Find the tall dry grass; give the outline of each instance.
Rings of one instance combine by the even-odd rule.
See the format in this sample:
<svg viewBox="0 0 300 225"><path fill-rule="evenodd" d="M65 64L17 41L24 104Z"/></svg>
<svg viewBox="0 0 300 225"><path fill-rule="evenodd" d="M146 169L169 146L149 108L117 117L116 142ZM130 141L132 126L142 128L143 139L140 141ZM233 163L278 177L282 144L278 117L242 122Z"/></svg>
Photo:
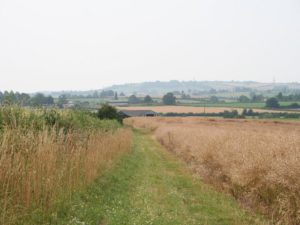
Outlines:
<svg viewBox="0 0 300 225"><path fill-rule="evenodd" d="M71 197L73 191L81 188L93 182L99 175L104 168L112 160L131 148L131 131L121 128L112 129L113 125L110 127L107 121L105 126L96 119L84 114L70 115L73 113L63 112L54 112L48 113L40 112L35 112L17 109L1 109L0 114L0 204L0 224L14 224L23 220L21 219L32 210L40 210L46 212L55 204L58 199L62 197L67 199ZM80 117L85 125L80 122L78 122ZM49 120L48 115L55 120ZM90 120L90 126L85 121ZM66 130L66 123L70 126ZM75 118L78 125L73 121ZM60 125L57 124L65 121ZM98 123L98 127L94 124Z"/></svg>
<svg viewBox="0 0 300 225"><path fill-rule="evenodd" d="M132 119L127 119L126 123L135 127L151 130L156 138L171 151L184 160L191 166L194 172L200 175L205 181L209 182L224 191L228 192L241 201L245 206L259 211L269 216L273 224L300 225L300 123L291 123L243 120L207 119L193 118L134 118Z"/></svg>

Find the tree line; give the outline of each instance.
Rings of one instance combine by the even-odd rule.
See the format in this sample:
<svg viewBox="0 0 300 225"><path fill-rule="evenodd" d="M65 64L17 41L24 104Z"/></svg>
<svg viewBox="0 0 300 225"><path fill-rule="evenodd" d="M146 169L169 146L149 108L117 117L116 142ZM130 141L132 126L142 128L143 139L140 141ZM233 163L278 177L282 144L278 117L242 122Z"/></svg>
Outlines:
<svg viewBox="0 0 300 225"><path fill-rule="evenodd" d="M3 91L5 92L0 92L0 104L3 105L11 105L30 106L45 106L54 105L54 100L52 96L47 96L41 93L38 93L32 96L26 93L15 92L11 91Z"/></svg>

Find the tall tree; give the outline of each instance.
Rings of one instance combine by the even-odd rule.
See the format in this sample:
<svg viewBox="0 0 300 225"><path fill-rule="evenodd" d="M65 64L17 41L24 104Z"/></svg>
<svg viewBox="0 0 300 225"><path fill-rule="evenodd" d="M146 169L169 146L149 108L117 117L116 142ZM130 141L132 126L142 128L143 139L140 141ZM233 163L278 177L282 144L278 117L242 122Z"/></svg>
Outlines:
<svg viewBox="0 0 300 225"><path fill-rule="evenodd" d="M50 105L54 104L54 100L52 96L45 96L45 95L41 93L37 93L36 95L31 98L31 103L33 106L37 106Z"/></svg>
<svg viewBox="0 0 300 225"><path fill-rule="evenodd" d="M168 93L167 94L163 96L163 103L166 105L175 105L176 103L176 98L173 93L170 92Z"/></svg>
<svg viewBox="0 0 300 225"><path fill-rule="evenodd" d="M136 104L140 102L140 99L135 96L136 95L131 95L130 97L129 95L128 102L131 104Z"/></svg>
<svg viewBox="0 0 300 225"><path fill-rule="evenodd" d="M238 100L240 101L238 102L246 103L250 101L249 97L245 96L246 95L241 95Z"/></svg>
<svg viewBox="0 0 300 225"><path fill-rule="evenodd" d="M114 100L118 100L118 93L116 92L115 91Z"/></svg>
<svg viewBox="0 0 300 225"><path fill-rule="evenodd" d="M1 104L3 100L3 96L4 96L2 92L0 90L0 104Z"/></svg>
<svg viewBox="0 0 300 225"><path fill-rule="evenodd" d="M277 98L272 97L272 98L267 99L266 103L266 107L269 108L279 108L280 106L279 102L278 102Z"/></svg>
<svg viewBox="0 0 300 225"><path fill-rule="evenodd" d="M117 120L121 122L121 118L116 108L107 104L103 104L100 109L99 109L97 114L98 118L103 119L113 119Z"/></svg>
<svg viewBox="0 0 300 225"><path fill-rule="evenodd" d="M146 95L144 99L144 102L148 104L153 102L153 99L150 97L152 96Z"/></svg>
<svg viewBox="0 0 300 225"><path fill-rule="evenodd" d="M64 94L62 96L61 94L58 98L58 99L57 103L58 107L62 108L64 104L67 104L68 102L67 96Z"/></svg>

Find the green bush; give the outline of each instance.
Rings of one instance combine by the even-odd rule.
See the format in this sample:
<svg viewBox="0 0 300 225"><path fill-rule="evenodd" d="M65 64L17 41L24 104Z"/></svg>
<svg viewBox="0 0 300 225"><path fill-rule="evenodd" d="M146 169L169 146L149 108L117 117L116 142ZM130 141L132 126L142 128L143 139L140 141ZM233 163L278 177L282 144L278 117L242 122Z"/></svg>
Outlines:
<svg viewBox="0 0 300 225"><path fill-rule="evenodd" d="M100 109L99 109L97 113L97 117L102 120L108 119L111 120L116 120L120 122L122 122L121 117L118 112L116 108L107 104L103 104Z"/></svg>
<svg viewBox="0 0 300 225"><path fill-rule="evenodd" d="M101 120L92 114L84 111L72 110L46 109L26 109L19 107L10 107L6 106L0 108L0 131L4 127L17 128L22 130L25 132L29 129L31 130L40 131L46 128L51 129L56 129L57 131L64 130L65 132L71 129L74 130L102 130L104 131L115 130L121 127L120 123L114 120Z"/></svg>

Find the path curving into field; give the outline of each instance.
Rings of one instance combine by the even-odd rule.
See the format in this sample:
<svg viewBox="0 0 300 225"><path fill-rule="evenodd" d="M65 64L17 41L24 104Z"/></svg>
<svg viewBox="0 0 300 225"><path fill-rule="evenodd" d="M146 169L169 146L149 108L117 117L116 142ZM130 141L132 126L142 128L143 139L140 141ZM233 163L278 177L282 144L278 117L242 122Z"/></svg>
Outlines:
<svg viewBox="0 0 300 225"><path fill-rule="evenodd" d="M52 224L71 224L120 225L205 225L225 225L262 224L257 217L251 216L239 207L237 203L231 198L216 192L191 175L182 163L176 159L148 135L139 132L135 132L134 148L133 151L121 159L112 169L108 171L88 190L76 196L71 207L58 215Z"/></svg>

